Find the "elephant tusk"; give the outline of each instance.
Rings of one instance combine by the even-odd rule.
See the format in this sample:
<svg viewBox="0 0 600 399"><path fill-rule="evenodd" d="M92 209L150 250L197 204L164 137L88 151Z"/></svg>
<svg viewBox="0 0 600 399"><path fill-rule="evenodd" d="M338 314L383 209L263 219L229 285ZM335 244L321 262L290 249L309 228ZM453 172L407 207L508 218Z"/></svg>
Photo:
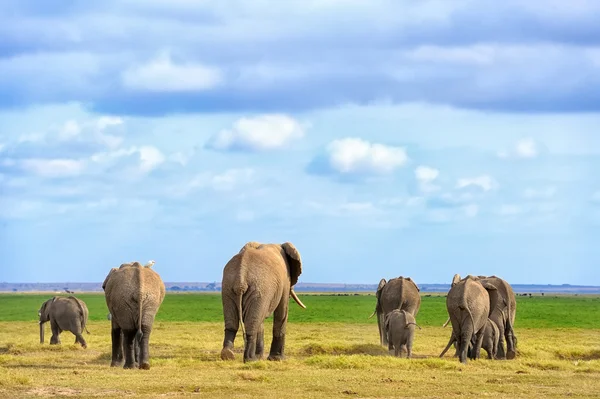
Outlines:
<svg viewBox="0 0 600 399"><path fill-rule="evenodd" d="M446 327L450 321L450 316L445 323L444 322L443 327Z"/></svg>
<svg viewBox="0 0 600 399"><path fill-rule="evenodd" d="M296 301L299 306L305 309L306 309L306 307L300 300L297 296L293 289L291 289L290 292L291 297Z"/></svg>
<svg viewBox="0 0 600 399"><path fill-rule="evenodd" d="M370 319L376 314L376 310L367 318Z"/></svg>

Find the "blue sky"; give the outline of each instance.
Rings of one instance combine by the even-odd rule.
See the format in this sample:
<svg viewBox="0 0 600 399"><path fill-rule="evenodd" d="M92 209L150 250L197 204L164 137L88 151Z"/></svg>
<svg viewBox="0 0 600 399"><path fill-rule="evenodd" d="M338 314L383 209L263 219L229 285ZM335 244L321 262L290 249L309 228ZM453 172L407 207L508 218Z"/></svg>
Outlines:
<svg viewBox="0 0 600 399"><path fill-rule="evenodd" d="M224 264L248 241L294 242L304 259L302 282L377 283L381 277L411 276L419 283L448 283L454 274L496 274L513 283L600 285L600 178L600 3L588 1L426 1L372 0L264 1L108 0L104 2L7 0L0 21L0 282L102 281L109 269L127 261L154 259L164 281L220 281Z"/></svg>

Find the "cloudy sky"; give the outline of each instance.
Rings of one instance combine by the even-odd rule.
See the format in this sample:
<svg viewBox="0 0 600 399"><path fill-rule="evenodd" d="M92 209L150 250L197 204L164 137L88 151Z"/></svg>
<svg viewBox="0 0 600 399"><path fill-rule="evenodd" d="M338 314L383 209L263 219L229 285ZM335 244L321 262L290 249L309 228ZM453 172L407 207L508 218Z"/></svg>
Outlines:
<svg viewBox="0 0 600 399"><path fill-rule="evenodd" d="M485 1L311 0L278 2L262 0L150 0L60 1L4 0L0 24L0 282L101 282L109 269L127 261L154 259L164 281L220 281L224 264L248 241L294 243L304 259L303 282L377 283L381 277L411 276L419 283L449 283L453 274L496 274L513 283L572 284L600 285L600 178L600 2L580 0Z"/></svg>

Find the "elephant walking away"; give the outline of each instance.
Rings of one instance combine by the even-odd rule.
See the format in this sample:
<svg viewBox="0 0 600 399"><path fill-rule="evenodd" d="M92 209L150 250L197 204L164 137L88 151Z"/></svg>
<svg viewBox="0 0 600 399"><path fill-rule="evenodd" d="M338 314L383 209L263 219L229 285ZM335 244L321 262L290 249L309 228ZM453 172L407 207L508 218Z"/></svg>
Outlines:
<svg viewBox="0 0 600 399"><path fill-rule="evenodd" d="M293 288L302 272L302 263L300 254L293 244L288 242L281 244L263 244L256 242L248 242L229 261L224 267L222 282L222 299L225 329L221 360L234 360L234 342L240 323L245 340L243 362L261 359L264 351L264 320L273 312L273 337L268 360L284 360L284 353L289 301L290 295L302 308L306 308L294 292Z"/></svg>
<svg viewBox="0 0 600 399"><path fill-rule="evenodd" d="M482 282L491 284L496 287L498 299L495 306L490 308L490 318L494 321L498 328L500 333L497 348L497 358L502 359L514 359L516 356L516 337L514 331L514 325L516 314L516 297L511 286L504 280L495 276L478 276ZM504 345L506 340L506 350Z"/></svg>
<svg viewBox="0 0 600 399"><path fill-rule="evenodd" d="M410 277L404 277L400 276L389 280L381 279L376 292L377 301L375 310L369 318L376 314L377 318L381 345L388 346L388 350L392 350L392 345L389 341L384 319L385 315L396 309L405 311L415 317L417 316L421 304L420 289Z"/></svg>
<svg viewBox="0 0 600 399"><path fill-rule="evenodd" d="M83 348L87 348L87 344L82 334L84 330L89 334L89 332L86 327L89 313L86 304L81 300L73 296L67 297L54 297L44 302L38 312L40 333L40 343L44 343L44 323L50 322L52 333L50 344L60 344L60 335L62 331L70 331L76 336L75 343L79 343Z"/></svg>
<svg viewBox="0 0 600 399"><path fill-rule="evenodd" d="M470 341L476 336L476 340L470 358L475 359L479 358L481 345L483 340L483 334L478 334L485 326L491 309L495 307L497 299L497 291L495 286L470 275L459 281L459 276L455 275L450 289L447 295L446 302L447 309L452 326L452 334L455 338L457 342L457 350L459 357L460 363L466 363ZM451 336L449 346L453 340Z"/></svg>
<svg viewBox="0 0 600 399"><path fill-rule="evenodd" d="M158 273L148 266L143 266L137 262L123 264L118 268L112 268L103 283L102 287L105 292L105 298L111 317L111 330L112 354L111 367L119 366L125 357L124 368L132 368L149 369L149 340L155 317L164 299L165 293L165 286ZM139 360L136 365L135 346L139 344Z"/></svg>
<svg viewBox="0 0 600 399"><path fill-rule="evenodd" d="M420 328L415 321L414 316L404 310L395 309L385 316L385 327L388 333L388 340L392 345L394 349L394 355L399 358L401 349L405 345L407 353L407 358L411 358L412 354L412 348L414 340L415 326Z"/></svg>

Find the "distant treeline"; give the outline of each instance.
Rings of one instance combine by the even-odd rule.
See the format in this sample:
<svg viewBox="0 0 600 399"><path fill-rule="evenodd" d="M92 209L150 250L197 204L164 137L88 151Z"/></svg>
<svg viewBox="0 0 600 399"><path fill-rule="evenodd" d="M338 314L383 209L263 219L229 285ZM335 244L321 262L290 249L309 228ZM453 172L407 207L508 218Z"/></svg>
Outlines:
<svg viewBox="0 0 600 399"><path fill-rule="evenodd" d="M91 283L10 283L0 282L0 292L62 292L69 293L102 291L101 282ZM519 294L554 293L600 294L600 286L585 286L564 284L560 285L540 285L512 284L514 291ZM295 287L296 292L375 292L378 284L343 284L311 283L298 283ZM221 288L221 282L208 283L204 282L173 282L165 284L167 291L178 292L219 292ZM450 288L450 284L419 284L421 292L447 292Z"/></svg>

